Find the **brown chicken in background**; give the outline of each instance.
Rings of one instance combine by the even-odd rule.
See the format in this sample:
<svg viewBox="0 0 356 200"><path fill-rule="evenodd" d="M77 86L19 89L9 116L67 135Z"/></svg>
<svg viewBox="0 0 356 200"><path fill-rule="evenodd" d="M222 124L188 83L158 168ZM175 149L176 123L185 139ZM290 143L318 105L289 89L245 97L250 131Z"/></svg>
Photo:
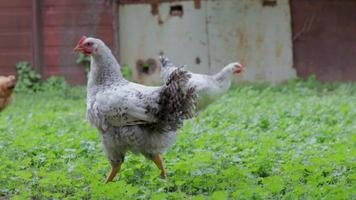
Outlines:
<svg viewBox="0 0 356 200"><path fill-rule="evenodd" d="M12 94L16 84L16 80L15 76L11 75L12 76L0 76L0 111L1 111L10 104L12 98Z"/></svg>

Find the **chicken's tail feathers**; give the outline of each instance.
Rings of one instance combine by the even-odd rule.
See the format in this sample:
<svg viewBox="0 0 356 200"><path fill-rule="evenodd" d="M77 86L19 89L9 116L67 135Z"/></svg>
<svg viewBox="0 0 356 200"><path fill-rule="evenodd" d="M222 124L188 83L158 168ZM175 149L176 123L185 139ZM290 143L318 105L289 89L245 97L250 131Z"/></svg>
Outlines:
<svg viewBox="0 0 356 200"><path fill-rule="evenodd" d="M181 68L177 68L169 75L168 79L162 89L160 93L160 98L159 102L160 108L157 113L157 117L161 128L169 131L173 131L178 129L182 125L184 120L191 118L195 115L196 109L196 102L197 96L195 87L189 86L189 79L192 77L189 73Z"/></svg>
<svg viewBox="0 0 356 200"><path fill-rule="evenodd" d="M160 73L161 78L164 82L168 82L167 81L169 78L171 73L176 69L178 68L164 55L161 55L159 58L162 68L161 66L161 75Z"/></svg>

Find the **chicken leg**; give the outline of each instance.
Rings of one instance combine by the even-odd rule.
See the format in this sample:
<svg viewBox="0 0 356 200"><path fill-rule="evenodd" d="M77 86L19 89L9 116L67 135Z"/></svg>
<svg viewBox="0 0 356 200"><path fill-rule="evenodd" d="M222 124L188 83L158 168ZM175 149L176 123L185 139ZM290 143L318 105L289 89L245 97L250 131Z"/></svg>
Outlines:
<svg viewBox="0 0 356 200"><path fill-rule="evenodd" d="M161 170L161 174L160 175L162 179L164 179L168 178L166 172L166 171L164 167L164 162L162 158L161 154L158 154L154 156L153 159L153 160L157 167Z"/></svg>
<svg viewBox="0 0 356 200"><path fill-rule="evenodd" d="M120 170L121 166L121 164L115 167L112 167L109 175L106 179L105 183L107 184L107 183L111 182Z"/></svg>

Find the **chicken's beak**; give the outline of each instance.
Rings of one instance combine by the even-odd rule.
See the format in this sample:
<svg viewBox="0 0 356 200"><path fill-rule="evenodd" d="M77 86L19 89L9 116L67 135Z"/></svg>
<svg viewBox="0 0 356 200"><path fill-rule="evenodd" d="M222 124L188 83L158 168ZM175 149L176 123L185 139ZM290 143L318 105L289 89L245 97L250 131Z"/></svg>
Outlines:
<svg viewBox="0 0 356 200"><path fill-rule="evenodd" d="M74 48L74 52L78 53L84 50L83 49L80 45L78 45Z"/></svg>

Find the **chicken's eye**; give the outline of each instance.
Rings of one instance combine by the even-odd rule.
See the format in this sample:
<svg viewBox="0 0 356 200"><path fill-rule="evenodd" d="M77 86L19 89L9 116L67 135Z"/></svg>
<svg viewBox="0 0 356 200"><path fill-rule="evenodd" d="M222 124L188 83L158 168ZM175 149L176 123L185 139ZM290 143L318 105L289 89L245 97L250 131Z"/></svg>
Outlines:
<svg viewBox="0 0 356 200"><path fill-rule="evenodd" d="M91 42L89 42L84 45L86 46L92 46L94 44Z"/></svg>

